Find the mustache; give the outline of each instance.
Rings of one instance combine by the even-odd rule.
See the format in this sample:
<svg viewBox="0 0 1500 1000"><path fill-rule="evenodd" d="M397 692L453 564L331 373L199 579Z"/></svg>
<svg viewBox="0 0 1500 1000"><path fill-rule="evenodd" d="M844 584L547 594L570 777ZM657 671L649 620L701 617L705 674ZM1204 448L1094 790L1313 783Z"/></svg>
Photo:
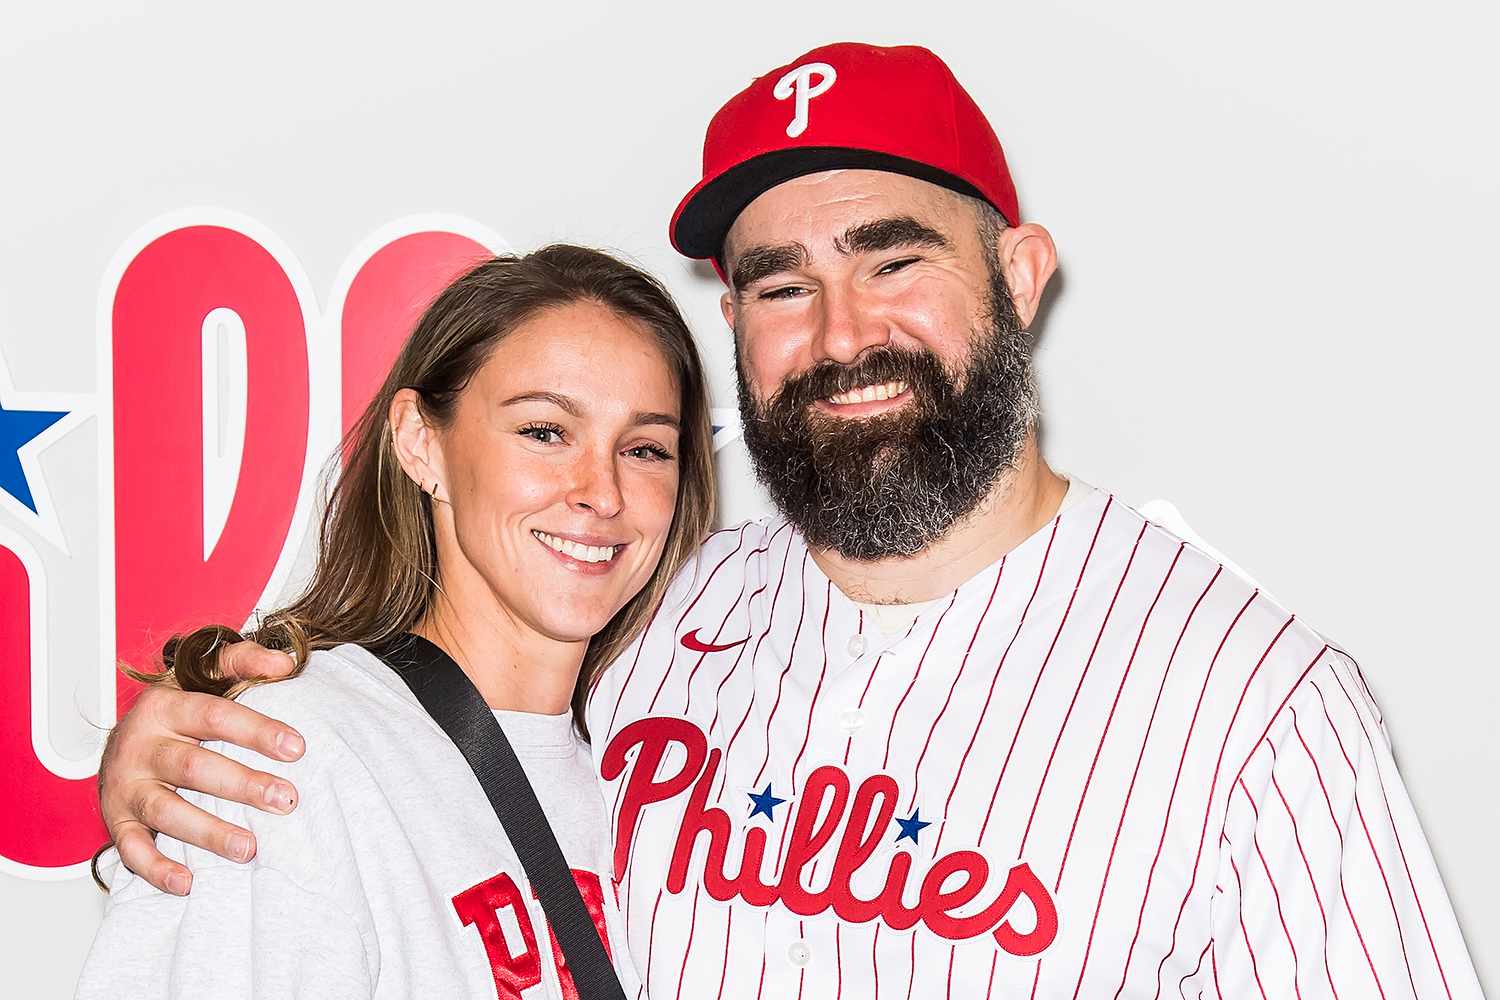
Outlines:
<svg viewBox="0 0 1500 1000"><path fill-rule="evenodd" d="M897 381L906 382L918 400L930 402L950 384L950 377L940 361L930 352L885 347L869 350L852 364L824 360L796 376L788 378L766 404L766 411L781 413L801 412L813 403L831 396L871 385Z"/></svg>

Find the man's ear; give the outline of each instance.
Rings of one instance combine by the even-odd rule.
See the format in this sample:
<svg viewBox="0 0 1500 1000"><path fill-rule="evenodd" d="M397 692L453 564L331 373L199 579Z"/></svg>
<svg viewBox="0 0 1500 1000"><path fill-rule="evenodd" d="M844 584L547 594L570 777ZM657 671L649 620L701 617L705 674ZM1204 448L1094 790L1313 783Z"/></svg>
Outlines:
<svg viewBox="0 0 1500 1000"><path fill-rule="evenodd" d="M732 331L735 327L735 314L734 293L732 289L727 289L722 295L720 300L721 312L726 323Z"/></svg>
<svg viewBox="0 0 1500 1000"><path fill-rule="evenodd" d="M449 496L448 485L445 480L442 450L435 431L427 422L417 392L410 388L403 388L394 396L388 412L388 425L396 458L405 472L423 492L432 493L435 483L439 496Z"/></svg>
<svg viewBox="0 0 1500 1000"><path fill-rule="evenodd" d="M1049 232L1041 226L1032 222L1005 229L1000 234L998 250L1001 268L1022 326L1028 327L1036 314L1044 288L1056 269L1056 246Z"/></svg>

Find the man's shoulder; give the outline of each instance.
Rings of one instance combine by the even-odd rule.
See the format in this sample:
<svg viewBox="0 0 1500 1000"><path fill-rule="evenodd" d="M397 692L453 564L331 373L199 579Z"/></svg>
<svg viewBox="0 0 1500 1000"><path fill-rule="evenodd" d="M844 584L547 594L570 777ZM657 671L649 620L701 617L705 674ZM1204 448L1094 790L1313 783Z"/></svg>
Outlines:
<svg viewBox="0 0 1500 1000"><path fill-rule="evenodd" d="M1170 669L1194 675L1193 690L1201 683L1203 696L1223 704L1226 719L1260 727L1313 672L1348 656L1316 627L1279 600L1243 568L1196 532L1170 503L1156 500L1134 508L1114 501L1117 515L1128 520L1129 534L1138 537L1140 546L1156 550L1156 561L1167 567L1175 611L1160 614L1172 625ZM1162 596L1170 591L1164 582Z"/></svg>

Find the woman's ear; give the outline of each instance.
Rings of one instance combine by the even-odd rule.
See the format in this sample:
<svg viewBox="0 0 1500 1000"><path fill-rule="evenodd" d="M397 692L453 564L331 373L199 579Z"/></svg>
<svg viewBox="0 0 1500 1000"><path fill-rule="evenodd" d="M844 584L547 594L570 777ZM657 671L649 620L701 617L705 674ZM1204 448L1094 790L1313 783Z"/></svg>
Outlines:
<svg viewBox="0 0 1500 1000"><path fill-rule="evenodd" d="M417 392L410 388L401 388L394 397L388 412L388 425L396 458L405 472L422 492L444 497L448 495L444 475L444 466L441 445L434 429L426 421Z"/></svg>
<svg viewBox="0 0 1500 1000"><path fill-rule="evenodd" d="M1000 235L998 250L1001 268L1022 326L1027 328L1035 316L1046 284L1056 269L1057 259L1054 241L1046 229L1034 223L1027 223L1003 230Z"/></svg>

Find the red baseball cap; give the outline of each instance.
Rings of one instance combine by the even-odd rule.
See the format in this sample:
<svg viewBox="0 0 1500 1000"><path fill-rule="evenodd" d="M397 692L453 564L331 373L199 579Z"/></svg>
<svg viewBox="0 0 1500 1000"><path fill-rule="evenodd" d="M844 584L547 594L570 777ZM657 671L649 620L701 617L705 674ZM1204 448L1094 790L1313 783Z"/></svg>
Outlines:
<svg viewBox="0 0 1500 1000"><path fill-rule="evenodd" d="M916 46L884 47L845 42L819 47L759 78L723 106L710 122L704 143L702 180L683 199L670 222L669 235L674 248L689 258L716 259L733 220L760 194L795 177L837 168L879 169L912 176L988 202L1012 225L1020 224L1017 195L1000 143L982 112L942 60L926 48Z"/></svg>

